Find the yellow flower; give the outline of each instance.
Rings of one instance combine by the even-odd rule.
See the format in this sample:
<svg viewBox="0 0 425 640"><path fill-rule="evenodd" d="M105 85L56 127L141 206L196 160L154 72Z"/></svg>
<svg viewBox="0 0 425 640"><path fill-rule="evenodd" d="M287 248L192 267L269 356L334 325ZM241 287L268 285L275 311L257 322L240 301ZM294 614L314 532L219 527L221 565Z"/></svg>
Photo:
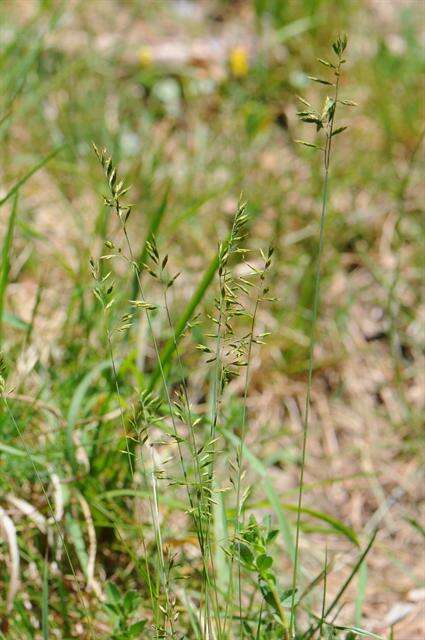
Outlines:
<svg viewBox="0 0 425 640"><path fill-rule="evenodd" d="M152 65L153 60L151 48L147 46L141 47L138 53L139 62L142 67L148 67Z"/></svg>
<svg viewBox="0 0 425 640"><path fill-rule="evenodd" d="M236 46L231 50L229 58L229 62L231 71L233 75L237 78L241 78L247 75L249 70L249 66L248 57L246 49L242 46Z"/></svg>

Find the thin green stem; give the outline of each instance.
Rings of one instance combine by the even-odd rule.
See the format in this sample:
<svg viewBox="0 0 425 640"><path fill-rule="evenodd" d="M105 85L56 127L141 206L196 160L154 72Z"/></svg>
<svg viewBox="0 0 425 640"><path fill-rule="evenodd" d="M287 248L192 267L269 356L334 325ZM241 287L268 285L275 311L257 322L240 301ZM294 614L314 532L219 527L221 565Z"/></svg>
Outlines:
<svg viewBox="0 0 425 640"><path fill-rule="evenodd" d="M342 585L329 606L325 610L316 626L310 628L303 636L303 640L310 640L314 635L321 625L335 608L356 574L373 545L379 529L375 529L365 548L358 558L349 575Z"/></svg>
<svg viewBox="0 0 425 640"><path fill-rule="evenodd" d="M168 322L171 332L178 363L182 377L182 384L184 399L186 407L189 431L191 442L191 452L195 467L197 479L197 486L200 493L195 507L188 488L189 498L193 515L197 510L198 516L198 520L194 517L195 527L201 552L205 582L205 587L206 609L208 609L207 603L209 590L213 582L215 585L215 578L210 576L207 557L208 553L207 548L207 537L204 532L203 525L204 515L203 506L202 478L197 449L197 445L190 404L187 385L183 375L183 365L174 327L169 307L167 295L167 289L163 289L164 304ZM217 626L220 627L218 612L217 592L214 588L215 598L216 600L215 604L217 612Z"/></svg>
<svg viewBox="0 0 425 640"><path fill-rule="evenodd" d="M240 440L237 452L236 508L235 533L235 539L237 539L240 529L241 503L241 483L243 467L243 456L246 433L247 400L249 384L251 358L256 319L260 298L260 290L258 292L251 320L248 341L249 339L246 362L247 361L245 373L241 433ZM241 566L239 562L238 569L238 592L239 608L240 632L241 638L243 633L242 618L242 599L241 576ZM226 606L224 620L224 629L227 622L230 597L232 586L232 579L234 556L231 557L230 579L226 601Z"/></svg>
<svg viewBox="0 0 425 640"><path fill-rule="evenodd" d="M301 513L304 485L304 476L309 425L309 416L311 400L314 359L314 351L316 343L316 329L318 314L320 294L321 266L324 242L324 232L328 201L329 173L333 131L337 104L340 75L341 61L336 71L336 79L334 97L334 109L326 136L326 144L324 152L324 166L325 170L323 188L318 250L316 262L316 269L314 283L313 305L308 360L308 376L303 425L302 452L297 511L295 550L292 583L290 626L291 633L295 639L295 595L298 576Z"/></svg>
<svg viewBox="0 0 425 640"><path fill-rule="evenodd" d="M322 638L322 630L323 622L325 619L326 614L325 613L326 607L327 585L327 577L328 565L327 561L328 553L328 548L326 544L325 554L324 579L322 601L321 617L319 631L320 638Z"/></svg>

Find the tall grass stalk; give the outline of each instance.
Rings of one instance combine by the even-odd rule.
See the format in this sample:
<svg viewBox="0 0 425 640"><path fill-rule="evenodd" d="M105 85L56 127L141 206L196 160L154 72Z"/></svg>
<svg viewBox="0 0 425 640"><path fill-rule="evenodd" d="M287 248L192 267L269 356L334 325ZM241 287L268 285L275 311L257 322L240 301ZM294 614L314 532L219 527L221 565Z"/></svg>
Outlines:
<svg viewBox="0 0 425 640"><path fill-rule="evenodd" d="M154 307L147 302L145 296L139 273L139 266L135 260L133 250L126 226L127 221L131 212L131 207L122 204L121 198L128 191L124 187L122 181L117 183L117 172L112 163L112 159L105 150L99 151L95 145L94 150L104 169L112 199L105 198L105 203L114 210L118 217L128 253L128 261L132 267L138 284L140 299L133 301L133 306L137 309L142 309L146 315L150 335L154 349L155 356L172 425L174 441L177 447L179 461L183 476L183 483L186 487L190 509L194 521L203 559L205 559L205 535L196 516L196 507L192 495L188 473L181 444L184 440L178 432L175 418L175 414L165 373L153 327L150 313ZM156 537L159 556L163 574L164 572L164 563L158 517L156 517ZM109 310L113 303L113 299L106 301L104 293L99 286L97 296L104 305L104 310ZM205 597L207 610L209 609L209 587L210 579L208 569L205 576L206 584ZM152 486L154 497L153 503L156 509L158 503L156 487L156 478L152 477ZM170 610L171 599L164 581L162 582L166 593L167 605L166 611ZM216 605L215 619L219 627L217 592L213 587ZM205 619L208 626L208 633L212 635L212 629L210 625L210 616L207 611ZM131 314L127 314L123 318L124 323L120 329L126 328ZM113 285L110 285L106 290L107 295L112 295ZM117 384L117 374L115 366L113 365L115 379ZM177 342L175 331L173 329L174 342ZM147 246L153 247L152 238ZM128 438L123 425L123 429L128 444ZM130 456L130 451L127 443L126 449ZM113 352L110 345L110 352L113 360ZM168 618L171 626L172 626L172 618ZM208 522L206 526L207 532L209 527ZM153 515L158 515L158 509Z"/></svg>
<svg viewBox="0 0 425 640"><path fill-rule="evenodd" d="M179 274L170 277L166 272L166 266L168 262L168 254L161 259L154 237L147 244L147 251L152 263L149 269L149 273L160 282L165 312L170 331L181 379L181 393L177 393L177 397L174 401L174 410L178 418L187 425L188 433L187 442L195 472L195 480L193 484L186 475L185 482L190 505L190 510L193 520L200 550L203 568L205 609L204 624L208 625L210 616L209 609L210 591L214 599L215 613L218 614L219 606L214 571L210 570L208 559L210 555L208 547L209 536L207 531L208 525L208 489L203 480L200 458L204 445L199 446L196 436L196 421L192 413L187 384L180 350L168 300L168 291L173 285ZM217 632L219 632L220 620L217 614L216 621Z"/></svg>
<svg viewBox="0 0 425 640"><path fill-rule="evenodd" d="M311 106L307 101L302 101L309 109L298 114L302 121L315 124L318 131L323 130L325 137L325 147L319 147L323 152L323 161L324 173L319 236L314 283L314 291L309 345L307 386L303 424L301 463L297 509L295 549L293 568L290 625L292 637L295 638L295 601L298 577L300 530L306 460L306 455L309 426L309 418L311 399L314 359L314 351L316 343L317 325L320 294L320 287L325 224L328 204L329 175L333 136L346 128L334 129L335 118L338 101L341 70L344 61L342 57L347 44L347 36L341 36L333 43L332 47L337 59L336 63L325 60L320 60L324 66L333 70L335 81L334 83L316 77L311 79L321 84L334 86L333 98L326 98L323 110L320 114L314 110L310 110ZM317 146L307 143L307 146Z"/></svg>
<svg viewBox="0 0 425 640"><path fill-rule="evenodd" d="M132 208L123 206L121 199L126 192L122 183L117 183L117 172L112 163L111 157L107 155L105 150L100 151L94 146L95 152L104 169L112 200L105 199L106 203L115 211L119 220L129 253L128 260L133 267L138 280L142 301L135 301L136 307L145 309L152 339L158 359L159 353L148 310L138 272L126 227L126 222ZM149 498L150 509L155 532L155 539L160 570L161 581L166 601L166 607L160 608L164 615L166 629L167 621L173 638L174 634L174 628L173 617L170 613L172 600L165 565L159 519L157 480L155 472L155 463L152 456L151 460L152 468L150 485L153 493ZM124 415L124 408L119 387L118 378L110 330L108 326L107 333L108 347L112 366L113 376L120 407L120 418L123 431L131 478L134 479L134 471L127 430ZM109 297L113 294L114 284L108 282L110 273L100 278L100 272L92 259L91 264L93 274L99 285L95 290L96 297L101 301L104 311L108 312L113 306L114 298ZM125 314L120 330L126 329L132 314ZM166 382L164 377L164 386L170 409L171 403ZM180 447L173 417L171 413L177 441ZM184 463L180 448L179 449L181 462L184 470ZM146 565L147 575L149 575L148 561L146 556ZM143 475L147 478L142 457ZM157 626L157 634L162 633Z"/></svg>
<svg viewBox="0 0 425 640"><path fill-rule="evenodd" d="M242 484L244 461L244 455L247 425L247 404L250 376L250 367L252 359L252 350L255 343L260 343L263 336L255 336L257 315L261 301L267 300L268 289L265 285L265 278L270 266L274 248L270 247L267 255L262 254L264 262L261 270L248 265L253 275L259 277L253 310L246 313L250 320L248 335L243 336L247 344L246 350L244 386L242 405L241 431L236 455L236 493L235 526L234 535L236 542L239 538L240 531L243 524L243 510L244 500L242 494ZM237 566L238 572L238 599L240 626L240 635L243 636L242 595L242 569L240 561ZM231 561L229 586L226 601L225 619L224 626L227 622L228 611L232 587L232 571L235 557L231 556ZM244 278L244 287L250 287L252 283Z"/></svg>
<svg viewBox="0 0 425 640"><path fill-rule="evenodd" d="M215 363L214 368L211 405L210 434L210 460L208 476L208 486L212 499L215 489L215 464L216 452L217 424L220 416L222 393L230 372L223 361L223 346L228 332L232 332L230 323L235 306L239 306L238 297L235 291L235 283L228 265L230 260L241 251L240 244L245 236L245 226L248 220L246 212L246 204L240 201L232 225L231 231L228 240L220 245L218 253L219 257L218 267L219 295L216 304L217 317L213 319L216 325L215 343L214 352L212 359ZM208 539L210 534L210 521L213 514L209 508L206 528ZM230 597L228 595L224 620L224 628L227 620L227 613ZM211 544L209 544L210 562L213 563L213 558L211 550Z"/></svg>
<svg viewBox="0 0 425 640"><path fill-rule="evenodd" d="M175 415L164 369L156 338L154 333L151 319L149 306L146 306L146 301L140 278L139 270L138 266L134 260L134 256L131 244L124 221L123 220L122 227L131 261L137 280L142 304L144 304L149 330L154 348L155 355L168 407L173 430L174 439L177 447L179 460L187 493L192 517L195 513L195 504L192 497L188 473L184 459L183 451L181 445L182 439L178 431L175 419ZM204 560L204 550L203 552L204 538L203 532L198 525L197 518L194 517L195 528L201 548L202 557ZM205 577L208 585L209 581L209 575L207 570ZM206 605L208 608L208 588L206 591ZM209 625L209 614L206 618L208 625ZM209 627L209 634L213 630ZM172 616L169 623L172 624ZM159 542L160 540L160 530L159 532ZM217 614L216 619L220 619Z"/></svg>

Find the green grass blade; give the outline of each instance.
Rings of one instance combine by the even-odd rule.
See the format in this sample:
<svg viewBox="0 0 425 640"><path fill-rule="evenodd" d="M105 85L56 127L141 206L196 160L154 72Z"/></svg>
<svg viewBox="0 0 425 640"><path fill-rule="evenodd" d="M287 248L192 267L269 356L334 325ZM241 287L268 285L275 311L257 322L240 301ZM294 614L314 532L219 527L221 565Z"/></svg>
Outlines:
<svg viewBox="0 0 425 640"><path fill-rule="evenodd" d="M226 554L224 550L228 544L229 540L228 526L225 503L223 493L215 491L213 507L214 511L214 525L215 547L215 565L217 576L217 586L222 593L226 593L229 585L230 572Z"/></svg>
<svg viewBox="0 0 425 640"><path fill-rule="evenodd" d="M1 268L0 279L0 346L2 342L3 332L3 315L5 296L7 285L10 265L9 254L13 239L13 233L16 220L18 197L18 192L16 191L10 216L9 217L7 229L2 248Z"/></svg>
<svg viewBox="0 0 425 640"><path fill-rule="evenodd" d="M4 204L19 191L20 187L24 184L37 172L43 167L64 148L65 145L61 145L55 149L49 154L41 160L28 171L23 177L18 180L15 184L0 201L0 207Z"/></svg>
<svg viewBox="0 0 425 640"><path fill-rule="evenodd" d="M30 324L20 318L14 314L8 313L3 310L3 322L8 324L14 328L21 330L28 331Z"/></svg>
<svg viewBox="0 0 425 640"><path fill-rule="evenodd" d="M108 360L104 360L94 367L86 374L78 385L72 397L67 417L66 436L66 441L65 446L67 459L75 472L77 468L77 462L75 456L73 437L73 430L83 401L90 387L93 382L103 370L111 367L111 362Z"/></svg>
<svg viewBox="0 0 425 640"><path fill-rule="evenodd" d="M355 614L354 618L356 627L358 627L361 625L362 617L362 612L363 604L365 600L367 583L368 575L367 564L364 559L359 569L358 581L357 592L357 596L355 602Z"/></svg>
<svg viewBox="0 0 425 640"><path fill-rule="evenodd" d="M378 530L377 528L373 533L365 549L360 556L346 580L338 592L331 604L326 611L326 617L332 612L338 603L340 599L345 592L354 577L357 573L364 560L372 547L374 543Z"/></svg>
<svg viewBox="0 0 425 640"><path fill-rule="evenodd" d="M309 17L297 19L277 30L275 34L276 39L281 43L283 43L292 38L302 34L316 26L319 22L318 17L314 16L309 16Z"/></svg>
<svg viewBox="0 0 425 640"><path fill-rule="evenodd" d="M22 458L28 458L28 452L22 449L9 445L0 442L0 451L8 455L6 456L12 456ZM47 464L46 460L35 454L30 454L33 461L43 465Z"/></svg>
<svg viewBox="0 0 425 640"><path fill-rule="evenodd" d="M404 519L411 525L413 529L421 535L424 540L425 538L425 527L421 525L421 523L417 521L417 520L413 518L408 517Z"/></svg>
<svg viewBox="0 0 425 640"><path fill-rule="evenodd" d="M337 593L331 604L327 607L324 618L326 619L335 608L355 576L358 572L362 564L373 545L379 529L375 529L368 543L356 562L349 575ZM303 640L308 640L313 637L320 626L320 621L316 626L309 629L303 637Z"/></svg>
<svg viewBox="0 0 425 640"><path fill-rule="evenodd" d="M103 492L97 495L97 500L113 500L114 498L127 497L134 497L146 499L149 497L150 493L147 489L114 489ZM162 502L170 508L182 511L187 507L185 502L167 494L162 495Z"/></svg>
<svg viewBox="0 0 425 640"><path fill-rule="evenodd" d="M168 184L163 197L159 205L153 214L150 223L149 228L143 247L142 251L137 261L139 272L143 270L143 266L146 262L148 258L147 243L156 235L164 215L167 208L170 189L170 184ZM139 285L138 283L137 273L135 273L133 277L131 299L136 299Z"/></svg>
<svg viewBox="0 0 425 640"><path fill-rule="evenodd" d="M186 328L187 324L193 316L196 309L202 300L208 288L211 283L218 268L219 260L218 255L216 255L205 272L202 279L187 305L175 327L175 339L177 344ZM166 343L160 354L160 359L163 370L169 362L175 349L174 337L171 337ZM147 391L152 392L161 377L161 368L158 363L150 379Z"/></svg>
<svg viewBox="0 0 425 640"><path fill-rule="evenodd" d="M383 640L385 639L381 636L372 632L362 629L358 627L348 627L335 625L332 627L336 630L352 632L357 636L368 638L375 640Z"/></svg>
<svg viewBox="0 0 425 640"><path fill-rule="evenodd" d="M354 530L350 527L342 522L338 519L323 512L307 507L301 507L301 512L312 517L328 523L337 533L341 533L357 546L360 546L358 538ZM283 503L282 506L285 509L298 512L298 505Z"/></svg>
<svg viewBox="0 0 425 640"><path fill-rule="evenodd" d="M85 577L88 578L88 566L89 560L83 535L79 522L68 513L65 515L65 527L69 537L74 547L80 566Z"/></svg>

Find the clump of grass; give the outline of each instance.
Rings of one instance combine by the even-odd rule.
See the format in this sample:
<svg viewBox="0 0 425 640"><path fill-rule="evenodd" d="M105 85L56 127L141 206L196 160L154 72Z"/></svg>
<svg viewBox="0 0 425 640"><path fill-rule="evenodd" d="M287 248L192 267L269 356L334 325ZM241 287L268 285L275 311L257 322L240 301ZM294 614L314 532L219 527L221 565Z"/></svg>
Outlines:
<svg viewBox="0 0 425 640"><path fill-rule="evenodd" d="M321 267L324 242L330 163L333 138L347 128L335 126L336 106L354 104L339 97L339 86L347 40L343 35L332 46L336 61L320 59L321 64L334 72L334 82L314 77L314 82L333 87L333 97L327 96L322 110L318 111L305 101L306 110L299 112L300 120L313 124L324 137L324 144L302 143L322 151L324 172L323 193L312 314L307 387L301 460L301 473L296 518L293 576L290 588L281 590L269 548L279 532L267 518L262 524L251 512L246 525L250 487L244 485L244 457L248 415L249 374L253 345L262 343L266 334L256 334L256 319L260 304L271 300L266 278L272 261L273 249L261 254L263 266L257 266L245 244L249 219L245 203L240 202L227 240L219 245L217 262L217 292L213 312L208 316L215 329L204 336L210 339L197 347L212 367L209 415L195 415L190 398L190 384L179 343L181 338L192 326L190 313L175 325L168 295L180 274L169 272L169 255L162 256L153 234L145 241L144 262L136 261L127 227L132 207L123 201L127 191L107 150L94 150L104 170L109 190L104 202L116 215L125 248L118 241L106 240L109 252L91 264L97 285L94 291L108 317L115 305L113 276L99 264L122 258L134 273L138 298L130 301L132 312L124 314L111 332L109 318L106 323L107 339L132 484L140 465L146 489L154 532L156 560L154 564L144 557L153 605L153 628L157 637L176 637L179 622L173 561L167 560L160 518L161 494L165 491L164 484L184 489L187 501L186 511L196 536L200 563L199 604L193 623L199 637L225 639L235 637L294 638L313 637L318 629L330 628L327 620L370 548L370 543L337 598L327 608L324 595L319 625L309 625L306 635L299 631L296 622L298 609L303 606L303 596L299 596L299 547L308 433L316 326L318 317ZM131 436L128 431L127 401L122 396L112 338L130 329L139 312L145 315L154 354L154 369L144 391L134 390L138 407L131 420ZM245 370L237 451L228 453L230 487L221 487L218 451L222 445L221 426L226 420L225 393L228 385ZM179 471L177 477L158 464L156 450L165 444L176 448ZM165 314L169 335L164 358L154 331L153 315ZM161 302L147 300L139 274L143 268L159 287ZM221 505L226 537L223 556L215 531L216 505ZM163 385L156 401L151 395L157 375ZM234 489L234 518L229 518L226 508ZM241 276L235 272L243 263L248 275ZM161 442L155 441L154 428L160 428ZM218 575L217 557L227 577ZM143 539L143 553L148 554L148 544ZM174 357L176 366L173 377L171 364Z"/></svg>
<svg viewBox="0 0 425 640"><path fill-rule="evenodd" d="M143 477L147 480L143 449L150 447L153 468L155 455L150 433L153 424L168 421L172 430L162 429L176 446L182 477L166 478L174 486L184 486L188 500L187 513L191 516L198 543L202 569L200 624L205 637L227 638L232 629L226 630L229 615L233 617L233 565L237 564L239 626L243 626L241 567L246 567L239 548L242 534L244 507L248 492L242 493L243 467L243 452L246 430L249 366L253 345L261 343L266 334L255 334L255 322L260 303L269 300L269 291L265 281L272 259L272 249L262 256L263 266L259 268L246 262L250 275L236 278L232 272L240 256L248 254L248 249L241 247L248 218L245 204L241 203L235 215L228 239L219 246L217 263L218 291L214 313L209 317L216 329L209 337L214 340L212 346L198 345L198 350L208 355L207 362L213 365L210 417L193 417L187 381L184 377L182 358L167 296L178 276L167 274L168 255L161 257L153 236L146 243L146 253L150 263L140 265L135 262L126 225L131 213L131 207L122 203L126 191L108 152L94 148L104 170L109 191L104 203L117 214L127 250L127 254L110 239L105 242L111 252L102 256L98 262L91 260L91 269L96 283L94 294L101 304L106 318L107 341L120 411L123 434L131 477L134 482L138 451L143 470ZM160 371L164 403L149 404L156 409L146 421L146 398L150 398L149 386L141 395L137 417L132 417L133 434L129 437L114 351L113 336L126 331L134 320L135 313L126 313L112 331L110 318L115 302L111 271L105 273L102 264L113 259L124 259L134 271L138 284L139 299L130 301L134 311L145 313L154 349L156 364ZM236 502L233 541L226 550L230 565L230 578L225 604L217 587L217 570L214 564L215 550L220 541L215 540L213 523L215 498L220 493L216 468L217 444L220 440L218 426L222 419L222 399L225 388L243 368L246 372L242 402L243 410L240 441L232 467L230 479L236 493ZM158 305L147 301L140 280L139 268L145 269L161 286L164 309L182 383L173 394L171 381L167 378L150 315L159 309ZM156 531L156 550L166 602L158 608L163 612L163 621L155 623L156 634L175 637L171 589L165 567L158 506L161 489L158 482L166 477L154 471L148 495ZM235 320L248 322L248 332L238 337L233 326ZM257 290L251 311L242 301L243 296L249 301L252 288ZM281 621L287 631L283 611L279 606Z"/></svg>
<svg viewBox="0 0 425 640"><path fill-rule="evenodd" d="M334 79L311 78L317 83L334 88L319 111L303 100L307 109L298 113L302 121L313 124L324 139L324 144L302 143L323 152L324 182L312 312L298 504L284 505L263 465L247 448L250 419L248 404L253 353L268 335L257 328L260 307L272 301L268 280L274 248L253 252L248 237L250 218L247 205L240 199L230 230L181 315L175 319L171 297L179 275L155 238L167 201L158 209L151 223L140 255L134 250L128 223L134 208L126 201L129 193L108 150L93 147L107 182L104 203L111 214L102 256L89 260L103 335L98 341L98 361L94 373L111 371L96 402L85 394L93 378L93 370L76 386L65 424L68 497L57 516L35 459L29 451L8 402L5 378L0 377L0 391L5 409L24 446L18 455L29 458L49 509L49 520L41 520L46 530L54 523L59 538L53 555L51 537L33 553L40 558L40 618L43 637L50 636L49 607L54 610L49 589L56 575L49 561L53 556L59 565L62 611L66 612L66 583L62 578L70 569L72 587L78 595L87 637L101 636L121 640L138 637L215 639L302 640L317 637L354 638L367 632L354 628L336 626L332 618L341 598L364 561L375 539L374 533L330 604L326 604L329 565L301 591L299 544L304 513L320 519L356 543L355 533L335 519L303 506L304 472L306 465L310 407L331 154L333 138L347 127L335 126L337 106L354 104L338 95L347 39L344 35L333 44L334 59L319 62L334 74ZM195 373L186 365L185 339L192 331L203 338L197 341L203 367L210 366L210 385L201 404L193 401ZM116 562L115 547L119 547L120 575L111 570L96 581L96 554L105 528L109 533L102 542ZM268 513L262 518L252 499L247 466L255 468L263 479ZM0 328L9 266L9 252L16 209L12 210L4 245L0 286ZM0 510L15 568L7 605L15 598L19 557L12 522ZM142 323L148 327L142 338L151 351L142 368L138 363L130 329ZM200 330L195 315L213 279L216 285L213 307L202 321L213 329ZM275 546L282 536L287 554L293 561L292 581L278 573ZM82 593L83 583L102 609L101 631L97 631L95 616ZM316 615L306 601L310 592L323 583L322 611ZM181 551L182 543L173 536L173 516L192 543L191 552ZM284 515L284 509L296 512L294 553L291 544L292 530ZM125 499L122 509L101 501L113 495ZM112 424L107 440L100 431L106 415ZM76 412L85 400L88 417L77 421ZM242 376L242 392L234 393L236 377ZM124 262L129 283L117 274ZM142 278L142 271L153 279L149 285ZM108 450L101 461L100 443ZM81 512L85 528L83 533L78 517ZM81 439L76 438L77 427L84 431Z"/></svg>

